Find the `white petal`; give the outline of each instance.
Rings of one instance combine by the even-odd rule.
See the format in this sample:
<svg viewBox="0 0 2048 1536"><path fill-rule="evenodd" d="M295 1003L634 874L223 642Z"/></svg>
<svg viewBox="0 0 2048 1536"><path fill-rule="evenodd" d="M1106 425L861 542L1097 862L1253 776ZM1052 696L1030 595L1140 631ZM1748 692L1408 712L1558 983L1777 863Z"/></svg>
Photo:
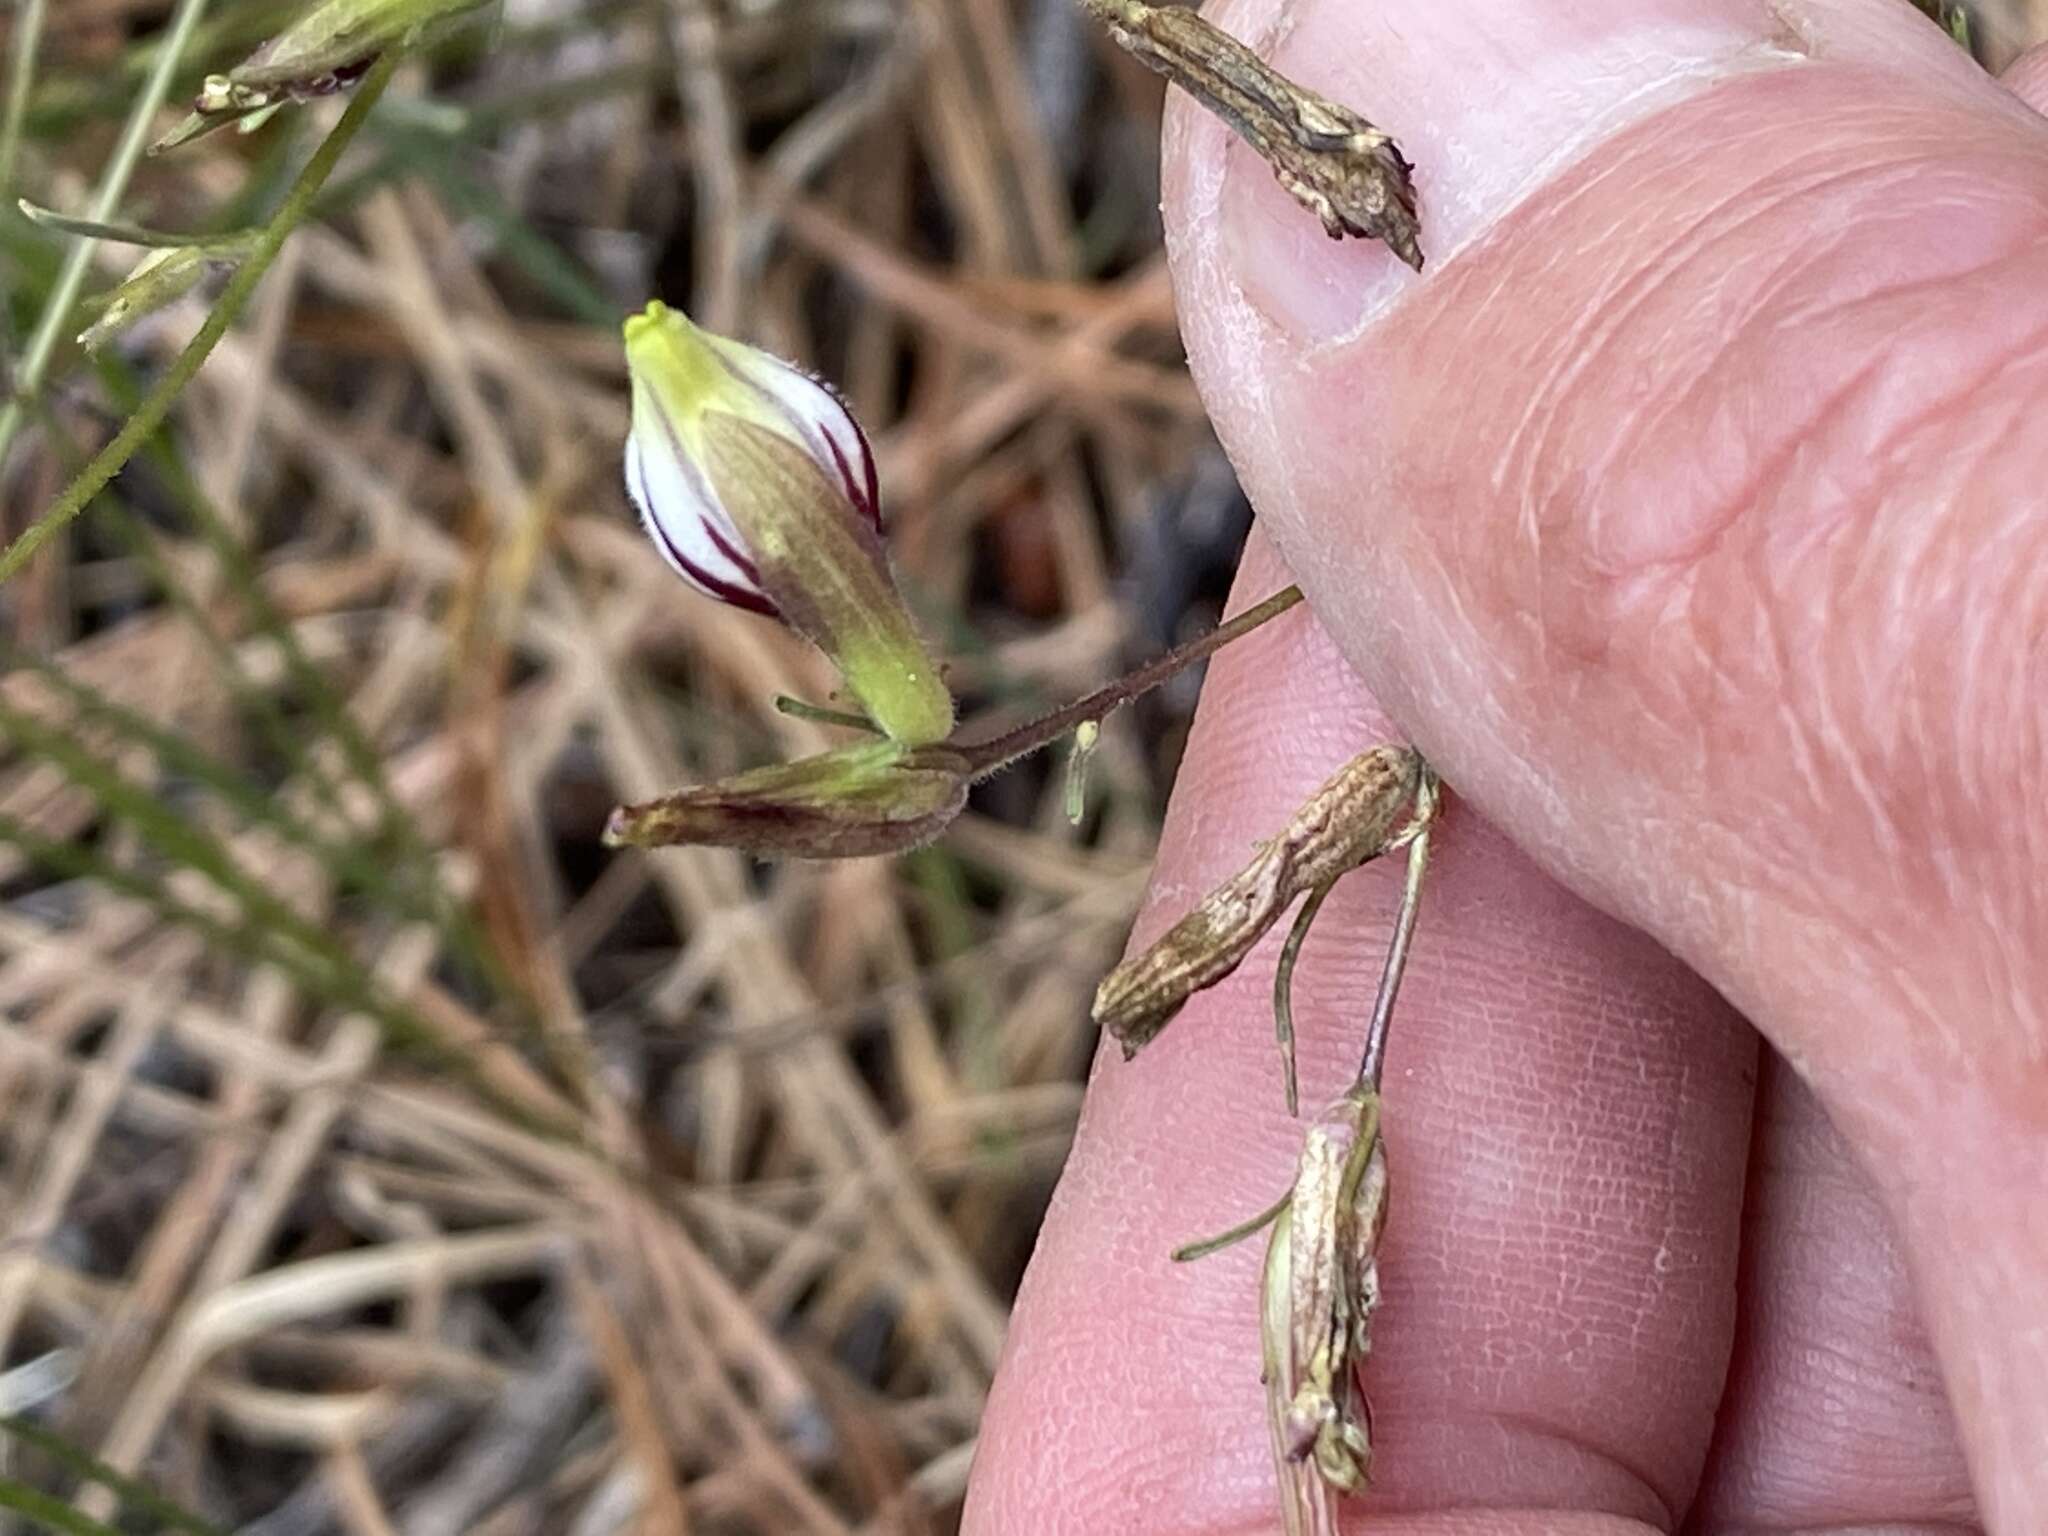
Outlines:
<svg viewBox="0 0 2048 1536"><path fill-rule="evenodd" d="M637 410L635 427L626 447L625 476L628 491L656 548L677 573L707 595L764 611L770 608L745 549L726 513L717 503L702 475L675 449L661 419Z"/></svg>
<svg viewBox="0 0 2048 1536"><path fill-rule="evenodd" d="M717 337L713 341L735 375L754 387L795 441L801 443L833 481L845 490L851 503L879 530L881 524L874 459L865 435L845 403L831 387L797 367L765 351Z"/></svg>

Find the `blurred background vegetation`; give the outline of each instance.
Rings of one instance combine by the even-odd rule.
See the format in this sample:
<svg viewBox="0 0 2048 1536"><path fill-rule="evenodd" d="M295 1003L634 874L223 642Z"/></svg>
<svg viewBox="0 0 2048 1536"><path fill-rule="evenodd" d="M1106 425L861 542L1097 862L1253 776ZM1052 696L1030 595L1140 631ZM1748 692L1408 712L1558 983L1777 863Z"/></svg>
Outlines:
<svg viewBox="0 0 2048 1536"><path fill-rule="evenodd" d="M44 1528L320 1533L916 1532L952 1529L1012 1295L1071 1132L1093 1040L1086 1004L1134 909L1193 693L1190 679L1110 722L1083 824L1069 825L1057 761L998 778L942 846L898 862L763 868L715 851L608 856L597 836L611 805L823 743L771 700L829 694L823 665L787 634L682 589L640 538L618 483L627 412L617 320L655 294L808 363L843 386L877 441L899 570L972 714L1021 716L1213 621L1249 515L1182 368L1157 221L1157 82L1114 54L1066 0L503 0L405 67L208 366L109 489L0 593L0 1411L0 1508ZM78 213L112 190L121 218L201 234L262 221L343 107L328 99L110 177L124 120L161 66L172 107L299 12L304 0L18 0L0 24L9 82L0 120L0 339L20 423L0 472L8 539L40 515L167 370L211 299L196 291L90 359L70 344L61 270L74 245L13 215L15 196ZM1994 66L2048 28L2043 0L1971 6L1977 49ZM102 246L86 288L117 281L136 253Z"/></svg>

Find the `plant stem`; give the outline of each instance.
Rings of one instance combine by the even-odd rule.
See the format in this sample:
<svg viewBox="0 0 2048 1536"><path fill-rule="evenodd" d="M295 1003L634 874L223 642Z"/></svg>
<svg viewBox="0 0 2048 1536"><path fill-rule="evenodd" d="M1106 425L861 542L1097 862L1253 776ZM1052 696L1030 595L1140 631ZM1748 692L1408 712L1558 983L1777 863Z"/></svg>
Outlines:
<svg viewBox="0 0 2048 1536"><path fill-rule="evenodd" d="M47 0L25 0L17 16L13 63L4 122L0 122L0 189L12 189L15 164L47 11Z"/></svg>
<svg viewBox="0 0 2048 1536"><path fill-rule="evenodd" d="M949 743L947 749L966 759L971 777L978 781L1039 750L1082 725L1101 721L1116 709L1131 702L1299 604L1303 596L1299 586L1290 586L1207 634L1171 650L1102 689L1009 732L981 743Z"/></svg>
<svg viewBox="0 0 2048 1536"><path fill-rule="evenodd" d="M1381 1080L1392 1014L1405 971L1418 915L1420 899L1430 857L1431 830L1440 806L1440 787L1434 771L1424 764L1418 786L1403 896L1369 1025L1358 1080L1360 1085L1377 1091Z"/></svg>
<svg viewBox="0 0 2048 1536"><path fill-rule="evenodd" d="M1293 1192L1291 1188L1280 1199L1263 1211L1218 1235L1186 1244L1172 1251L1170 1257L1174 1263L1190 1263L1212 1255L1245 1240L1270 1226L1292 1204Z"/></svg>
<svg viewBox="0 0 2048 1536"><path fill-rule="evenodd" d="M153 117L164 101L187 44L207 8L208 0L181 0L155 63L134 104L98 190L89 218L103 223L113 218L148 141ZM0 464L4 460L23 418L24 401L38 393L61 332L73 309L98 242L84 239L71 248L11 382L12 397L0 411ZM19 77L27 72L18 53L14 94L10 99L5 171L0 186L10 185L17 114L25 109L27 81ZM10 552L0 559L0 582L18 565ZM33 0L26 25L38 22L42 5Z"/></svg>
<svg viewBox="0 0 2048 1536"><path fill-rule="evenodd" d="M1285 941L1276 966L1273 998L1276 1040L1282 1056L1285 1100L1290 1116L1299 1114L1299 1094L1292 998L1293 977L1302 947L1322 906L1335 885L1333 880L1311 891Z"/></svg>
<svg viewBox="0 0 2048 1536"><path fill-rule="evenodd" d="M248 260L237 270L207 318L163 378L116 435L58 497L47 512L25 530L0 556L0 585L16 574L47 540L76 518L162 424L171 408L242 311L291 233L307 214L322 187L390 81L401 56L393 50L382 55L362 81L343 116L314 153L271 220L263 229ZM205 0L187 0L194 10Z"/></svg>

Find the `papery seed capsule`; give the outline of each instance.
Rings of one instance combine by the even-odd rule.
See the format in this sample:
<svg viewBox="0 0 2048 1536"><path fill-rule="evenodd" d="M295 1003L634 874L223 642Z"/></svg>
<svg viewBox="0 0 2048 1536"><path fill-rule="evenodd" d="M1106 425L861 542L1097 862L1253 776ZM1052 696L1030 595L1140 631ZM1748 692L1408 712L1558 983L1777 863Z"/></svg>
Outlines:
<svg viewBox="0 0 2048 1536"><path fill-rule="evenodd" d="M708 845L733 848L762 857L853 858L904 853L933 841L959 816L966 803L970 772L964 759L944 747L910 748L901 743L869 741L791 763L755 769L720 782L688 789L660 800L615 810L604 835L610 846Z"/></svg>
<svg viewBox="0 0 2048 1536"><path fill-rule="evenodd" d="M1159 1034L1192 996L1230 976L1287 909L1304 894L1321 888L1385 850L1399 816L1415 795L1422 760L1411 748L1378 747L1351 760L1316 791L1275 838L1261 846L1250 862L1158 940L1117 967L1100 984L1093 1003L1094 1021L1120 1042L1128 1060Z"/></svg>
<svg viewBox="0 0 2048 1536"><path fill-rule="evenodd" d="M1356 1493L1368 1483L1371 1467L1370 1411L1356 1372L1370 1349L1370 1324L1380 1298L1376 1255L1385 1219L1388 1173L1379 1131L1379 1100L1372 1090L1361 1085L1329 1108L1307 1132L1290 1201L1273 1226L1262 1284L1262 1345L1271 1436L1289 1536L1335 1536L1335 1495Z"/></svg>

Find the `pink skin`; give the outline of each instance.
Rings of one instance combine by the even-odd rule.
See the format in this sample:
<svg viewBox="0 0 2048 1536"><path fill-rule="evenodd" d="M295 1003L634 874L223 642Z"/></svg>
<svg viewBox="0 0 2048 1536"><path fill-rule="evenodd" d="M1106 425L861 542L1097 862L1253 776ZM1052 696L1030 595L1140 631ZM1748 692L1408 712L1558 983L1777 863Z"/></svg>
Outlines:
<svg viewBox="0 0 2048 1536"><path fill-rule="evenodd" d="M1379 248L1329 245L1220 128L1182 107L1170 119L1167 212L1187 331L1203 391L1262 514L1239 600L1301 576L1316 616L1290 615L1214 664L1137 938L1154 937L1344 757L1390 735L1419 741L1457 788L1386 1078L1393 1203L1370 1387L1380 1447L1376 1489L1349 1518L1377 1536L1606 1536L1641 1530L2038 1533L2048 1500L2048 426L2048 120L2048 61L2023 61L2002 91L1895 0L1294 0L1211 0L1211 16L1394 131L1421 171L1430 273L1417 282ZM1019 1308L967 1501L972 1536L1276 1530L1255 1348L1256 1247L1176 1269L1166 1251L1266 1205L1285 1181L1300 1135L1282 1111L1268 1006L1272 943L1130 1066L1105 1055ZM1297 976L1305 1097L1335 1095L1369 1003L1398 874L1354 876L1325 909Z"/></svg>

